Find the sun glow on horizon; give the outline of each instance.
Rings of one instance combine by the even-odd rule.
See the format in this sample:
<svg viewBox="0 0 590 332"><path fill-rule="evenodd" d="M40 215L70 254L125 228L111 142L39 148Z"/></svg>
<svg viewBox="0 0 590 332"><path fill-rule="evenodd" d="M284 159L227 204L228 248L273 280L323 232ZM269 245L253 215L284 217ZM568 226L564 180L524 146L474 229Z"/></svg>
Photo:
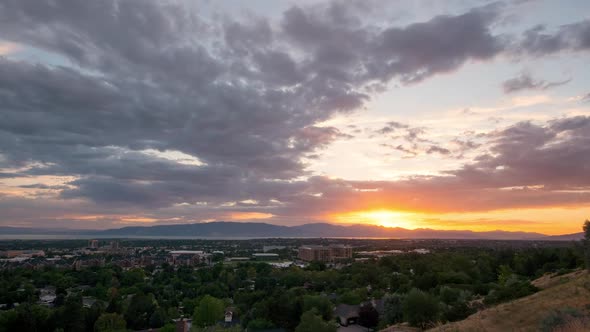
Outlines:
<svg viewBox="0 0 590 332"><path fill-rule="evenodd" d="M425 228L439 230L469 230L477 232L496 231L496 230L516 232L516 231L535 232L550 235L556 235L576 233L581 231L579 220L588 220L588 208L584 205L579 206L538 208L493 210L489 211L475 211L446 213L442 212L436 213L431 213L415 211L410 212L384 209L358 210L332 214L328 217L335 222L345 224L364 224L388 227L399 227L407 229Z"/></svg>
<svg viewBox="0 0 590 332"><path fill-rule="evenodd" d="M400 227L409 229L413 229L417 228L415 219L413 214L411 213L381 209L379 210L359 211L340 214L336 215L335 219L340 222L347 223L357 223L370 224L388 227Z"/></svg>
<svg viewBox="0 0 590 332"><path fill-rule="evenodd" d="M235 212L228 215L229 219L234 220L249 220L268 219L274 217L274 215L269 213L253 212Z"/></svg>

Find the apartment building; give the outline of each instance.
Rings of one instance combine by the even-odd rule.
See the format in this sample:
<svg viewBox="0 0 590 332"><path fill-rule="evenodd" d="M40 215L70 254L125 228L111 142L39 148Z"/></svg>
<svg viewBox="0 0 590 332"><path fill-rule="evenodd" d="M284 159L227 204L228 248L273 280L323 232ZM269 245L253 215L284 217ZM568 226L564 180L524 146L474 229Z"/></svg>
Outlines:
<svg viewBox="0 0 590 332"><path fill-rule="evenodd" d="M338 260L348 259L352 259L352 247L344 245L332 245L328 246L314 245L306 245L299 248L298 254L298 258L304 261L313 261L330 262Z"/></svg>

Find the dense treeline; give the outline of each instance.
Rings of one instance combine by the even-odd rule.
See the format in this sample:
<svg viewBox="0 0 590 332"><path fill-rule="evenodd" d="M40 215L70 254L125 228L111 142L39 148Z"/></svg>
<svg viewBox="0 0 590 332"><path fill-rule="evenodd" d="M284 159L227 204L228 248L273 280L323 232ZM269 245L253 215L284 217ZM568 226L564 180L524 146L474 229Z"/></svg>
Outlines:
<svg viewBox="0 0 590 332"><path fill-rule="evenodd" d="M210 267L174 267L167 264L126 270L113 266L87 268L80 271L46 268L40 271L19 268L0 271L0 303L8 304L0 313L0 332L9 331L118 331L165 327L162 331L172 331L171 319L184 315L192 317L197 328L213 325L222 320L224 311L229 307L239 318L241 327L252 330L279 327L291 331L335 331L334 306L340 304L361 305L359 321L366 326L384 326L406 321L415 326L426 327L437 322L461 320L479 308L530 294L536 291L529 281L547 272L564 272L583 266L585 252L581 246L553 248L505 249L456 249L429 254L408 254L385 257L381 259L354 263L337 269L315 262L304 269L297 267L278 269L264 263L217 264ZM57 296L51 308L37 304L39 290L47 286L55 287ZM367 301L373 299L384 299L384 312L379 316ZM98 300L84 306L84 297Z"/></svg>

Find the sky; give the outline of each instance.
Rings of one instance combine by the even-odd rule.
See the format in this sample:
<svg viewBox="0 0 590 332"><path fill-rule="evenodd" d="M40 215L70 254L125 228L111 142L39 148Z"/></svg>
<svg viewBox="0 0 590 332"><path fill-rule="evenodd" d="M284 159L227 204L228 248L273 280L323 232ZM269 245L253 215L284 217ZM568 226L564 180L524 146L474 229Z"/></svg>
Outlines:
<svg viewBox="0 0 590 332"><path fill-rule="evenodd" d="M465 0L349 1L208 0L194 1L103 0L99 1L4 0L0 2L0 226L48 228L104 229L128 226L223 221L258 222L287 225L322 222L412 228L529 231L551 234L578 233L590 210L590 1L469 1Z"/></svg>

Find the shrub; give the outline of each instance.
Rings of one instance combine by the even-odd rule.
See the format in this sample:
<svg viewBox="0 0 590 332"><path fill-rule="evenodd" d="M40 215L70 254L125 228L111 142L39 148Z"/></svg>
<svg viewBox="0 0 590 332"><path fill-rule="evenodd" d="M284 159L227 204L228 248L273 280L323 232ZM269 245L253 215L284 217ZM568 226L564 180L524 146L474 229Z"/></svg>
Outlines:
<svg viewBox="0 0 590 332"><path fill-rule="evenodd" d="M564 309L555 310L551 312L542 320L540 328L543 332L552 332L559 328L569 324L575 321L583 319L584 315L578 310L574 308L562 308Z"/></svg>
<svg viewBox="0 0 590 332"><path fill-rule="evenodd" d="M438 299L427 293L417 289L412 289L408 294L404 302L403 306L405 318L411 325L423 328L434 325L434 323L438 320L440 311Z"/></svg>

